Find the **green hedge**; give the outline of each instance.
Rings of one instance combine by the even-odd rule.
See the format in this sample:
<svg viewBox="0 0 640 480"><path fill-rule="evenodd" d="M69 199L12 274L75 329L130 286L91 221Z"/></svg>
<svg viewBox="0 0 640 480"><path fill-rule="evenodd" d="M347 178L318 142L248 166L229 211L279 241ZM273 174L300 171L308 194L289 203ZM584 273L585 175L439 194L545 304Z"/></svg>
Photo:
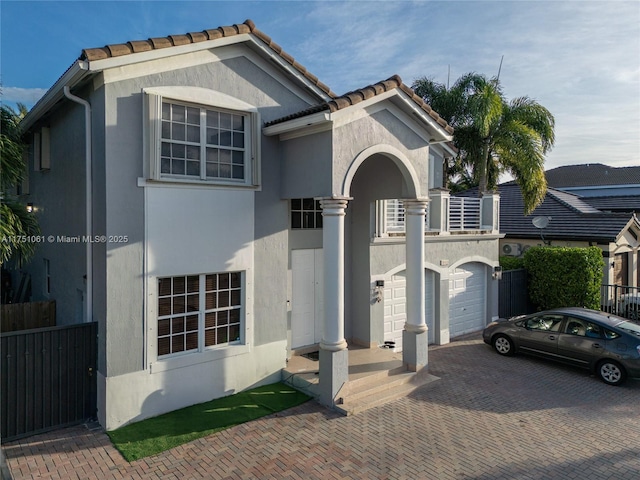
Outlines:
<svg viewBox="0 0 640 480"><path fill-rule="evenodd" d="M578 248L560 247L532 247L524 254L524 265L528 272L529 280L529 293L531 301L542 310L553 308L575 306L596 309L600 309L600 287L602 279L602 269L604 264L601 250L597 247Z"/></svg>
<svg viewBox="0 0 640 480"><path fill-rule="evenodd" d="M524 268L524 259L520 257L506 256L499 256L499 263L503 270L506 271L520 269Z"/></svg>

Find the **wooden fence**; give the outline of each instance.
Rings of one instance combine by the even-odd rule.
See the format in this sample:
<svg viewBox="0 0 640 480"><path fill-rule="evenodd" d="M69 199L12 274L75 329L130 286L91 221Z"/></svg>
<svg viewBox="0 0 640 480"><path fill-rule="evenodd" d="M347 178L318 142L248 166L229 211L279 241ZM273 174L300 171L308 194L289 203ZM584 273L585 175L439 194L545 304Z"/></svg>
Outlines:
<svg viewBox="0 0 640 480"><path fill-rule="evenodd" d="M35 302L11 304L5 304L1 305L0 314L0 332L4 333L9 332L39 328L50 327L56 325L56 306L55 301L47 301L43 302Z"/></svg>

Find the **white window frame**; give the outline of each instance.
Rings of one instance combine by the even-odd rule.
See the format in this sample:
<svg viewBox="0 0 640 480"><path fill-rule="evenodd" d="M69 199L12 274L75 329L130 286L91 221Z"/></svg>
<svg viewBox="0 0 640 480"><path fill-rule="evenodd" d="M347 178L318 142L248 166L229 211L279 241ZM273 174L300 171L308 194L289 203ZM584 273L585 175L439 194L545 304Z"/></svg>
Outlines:
<svg viewBox="0 0 640 480"><path fill-rule="evenodd" d="M219 272L200 274L191 274L159 276L155 278L155 282L158 287L155 300L157 307L160 300L159 281L163 278L198 277L198 312L194 311L190 314L187 310L186 289L185 293L185 312L166 315L161 316L158 310L156 318L157 327L155 341L159 345L160 333L159 322L163 320L170 320L174 318L185 317L190 315L198 317L198 344L197 349L185 350L173 353L159 354L159 346L156 355L158 362L184 356L223 349L233 346L244 345L246 341L246 335L245 331L247 327L246 320L246 276L244 271L236 271L232 272ZM229 288L229 291L240 289L240 308L236 309L231 306L207 308L206 301L206 277L210 275L223 275L226 274L238 274L240 278L240 288ZM206 346L205 336L208 329L205 324L207 314L233 310L239 310L239 338L223 343ZM174 294L162 298L171 298L179 296ZM220 292L219 287L215 292ZM173 335L169 334L170 340Z"/></svg>
<svg viewBox="0 0 640 480"><path fill-rule="evenodd" d="M259 187L261 182L260 173L260 116L257 108L240 100L222 93L198 87L156 87L143 89L144 116L145 156L147 160L145 167L145 176L152 181L163 182L236 187ZM161 174L162 114L162 107L163 101L199 108L235 114L245 117L245 135L244 156L245 174L243 180L224 178L207 178L204 174L204 159L201 153L201 177L182 175ZM202 150L206 150L204 135L201 135L200 145Z"/></svg>

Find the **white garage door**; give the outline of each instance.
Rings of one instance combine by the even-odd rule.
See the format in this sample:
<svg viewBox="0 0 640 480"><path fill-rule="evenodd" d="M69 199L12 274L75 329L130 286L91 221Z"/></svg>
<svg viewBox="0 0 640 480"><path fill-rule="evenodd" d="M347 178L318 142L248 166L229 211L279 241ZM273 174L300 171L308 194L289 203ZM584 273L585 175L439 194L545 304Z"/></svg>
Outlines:
<svg viewBox="0 0 640 480"><path fill-rule="evenodd" d="M384 341L394 341L396 346L395 351L402 351L402 333L406 320L406 272L404 271L393 276L390 282L385 283L384 296ZM425 274L426 309L425 313L426 321L428 328L428 339L429 343L433 343L434 335L433 324L434 326L434 272L427 270Z"/></svg>
<svg viewBox="0 0 640 480"><path fill-rule="evenodd" d="M455 269L450 278L449 289L450 300L449 304L450 328L450 336L453 337L483 329L486 325L486 282L485 265L477 263L469 263Z"/></svg>

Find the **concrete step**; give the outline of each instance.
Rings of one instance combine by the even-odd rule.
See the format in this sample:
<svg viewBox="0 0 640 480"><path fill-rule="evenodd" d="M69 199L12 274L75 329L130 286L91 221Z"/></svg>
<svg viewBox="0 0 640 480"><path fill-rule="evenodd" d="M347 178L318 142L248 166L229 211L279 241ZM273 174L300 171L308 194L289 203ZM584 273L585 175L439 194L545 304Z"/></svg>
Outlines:
<svg viewBox="0 0 640 480"><path fill-rule="evenodd" d="M368 377L359 380L368 380L360 382L345 392L341 391L338 396L341 403L336 403L335 410L345 415L353 415L400 398L407 396L416 389L434 381L439 378L424 372L417 373L404 370L390 375L379 376L377 381Z"/></svg>

